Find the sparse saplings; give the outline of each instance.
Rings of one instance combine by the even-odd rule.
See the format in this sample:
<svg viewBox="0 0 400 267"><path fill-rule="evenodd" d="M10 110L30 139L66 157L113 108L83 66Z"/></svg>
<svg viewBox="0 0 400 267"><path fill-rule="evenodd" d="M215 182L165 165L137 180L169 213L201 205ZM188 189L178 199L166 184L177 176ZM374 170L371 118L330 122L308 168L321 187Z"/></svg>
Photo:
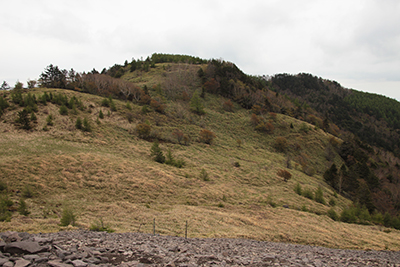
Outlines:
<svg viewBox="0 0 400 267"><path fill-rule="evenodd" d="M150 138L151 130L151 126L145 123L141 123L136 126L136 131L139 137L140 138L145 139L145 140Z"/></svg>
<svg viewBox="0 0 400 267"><path fill-rule="evenodd" d="M279 171L278 169L277 175L284 179L285 183L286 182L290 179L291 179L292 175L290 172L282 169L280 169Z"/></svg>
<svg viewBox="0 0 400 267"><path fill-rule="evenodd" d="M212 144L212 143L216 136L213 132L205 129L204 129L200 131L199 136L199 141L208 144Z"/></svg>
<svg viewBox="0 0 400 267"><path fill-rule="evenodd" d="M165 157L160 147L159 146L159 141L156 139L152 146L150 150L151 153L150 154L153 159L157 162L160 163L165 163Z"/></svg>

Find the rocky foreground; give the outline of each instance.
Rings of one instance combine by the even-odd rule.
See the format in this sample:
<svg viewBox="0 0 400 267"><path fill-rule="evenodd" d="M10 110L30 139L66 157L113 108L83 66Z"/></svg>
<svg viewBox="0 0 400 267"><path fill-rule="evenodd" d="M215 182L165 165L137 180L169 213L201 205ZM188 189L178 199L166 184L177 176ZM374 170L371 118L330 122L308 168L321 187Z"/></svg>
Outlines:
<svg viewBox="0 0 400 267"><path fill-rule="evenodd" d="M12 267L41 266L65 267L70 266L80 267L89 266L400 266L400 252L386 251L363 251L331 249L319 247L237 239L187 239L178 237L154 236L148 234L130 233L111 233L84 231L69 231L46 234L34 234L11 232L0 233L1 240L0 245L0 266Z"/></svg>

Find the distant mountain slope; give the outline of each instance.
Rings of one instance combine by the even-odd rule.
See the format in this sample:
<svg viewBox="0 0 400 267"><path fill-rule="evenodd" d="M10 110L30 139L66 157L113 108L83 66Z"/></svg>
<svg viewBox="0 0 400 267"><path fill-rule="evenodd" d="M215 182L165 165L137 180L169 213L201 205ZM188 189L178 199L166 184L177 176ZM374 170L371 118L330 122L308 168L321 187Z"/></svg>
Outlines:
<svg viewBox="0 0 400 267"><path fill-rule="evenodd" d="M343 129L351 132L358 136L361 140L372 145L380 147L399 155L400 151L400 103L397 101L384 96L346 89L336 82L316 77L310 74L301 73L297 75L281 74L274 75L271 80L273 86L277 92L284 94L297 99L298 103L309 105L316 110L322 115Z"/></svg>

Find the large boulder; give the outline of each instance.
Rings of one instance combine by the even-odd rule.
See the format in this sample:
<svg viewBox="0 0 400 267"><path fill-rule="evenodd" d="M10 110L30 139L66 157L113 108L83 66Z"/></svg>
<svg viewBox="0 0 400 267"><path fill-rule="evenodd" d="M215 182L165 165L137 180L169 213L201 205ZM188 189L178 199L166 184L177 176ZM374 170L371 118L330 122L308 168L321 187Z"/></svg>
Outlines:
<svg viewBox="0 0 400 267"><path fill-rule="evenodd" d="M40 246L38 242L26 241L22 241L18 242L13 242L5 245L4 248L4 252L5 252L12 254L35 254L48 251L48 247L42 246Z"/></svg>

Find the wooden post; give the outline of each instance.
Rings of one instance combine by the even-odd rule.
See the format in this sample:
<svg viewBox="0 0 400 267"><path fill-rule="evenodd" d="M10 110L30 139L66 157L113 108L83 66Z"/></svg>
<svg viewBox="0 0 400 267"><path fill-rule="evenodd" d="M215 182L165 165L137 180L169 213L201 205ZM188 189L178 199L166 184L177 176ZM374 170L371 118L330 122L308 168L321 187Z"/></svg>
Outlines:
<svg viewBox="0 0 400 267"><path fill-rule="evenodd" d="M188 222L186 221L185 235L185 239L187 239L187 234L188 226Z"/></svg>

